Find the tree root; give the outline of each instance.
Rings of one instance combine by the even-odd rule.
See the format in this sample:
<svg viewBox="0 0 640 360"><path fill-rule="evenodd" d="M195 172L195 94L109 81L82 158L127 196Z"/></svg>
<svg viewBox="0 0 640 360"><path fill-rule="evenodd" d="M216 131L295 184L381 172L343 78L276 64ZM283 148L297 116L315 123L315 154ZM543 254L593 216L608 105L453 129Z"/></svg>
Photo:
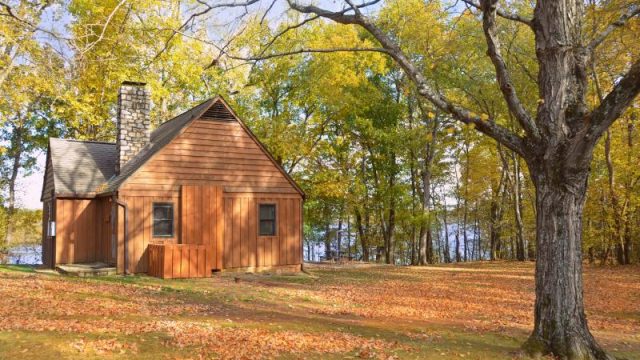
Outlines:
<svg viewBox="0 0 640 360"><path fill-rule="evenodd" d="M562 360L623 360L606 353L591 337L584 338L579 336L574 336L564 342L564 344L551 344L538 336L532 335L522 346L523 351L533 358L538 359L550 354Z"/></svg>

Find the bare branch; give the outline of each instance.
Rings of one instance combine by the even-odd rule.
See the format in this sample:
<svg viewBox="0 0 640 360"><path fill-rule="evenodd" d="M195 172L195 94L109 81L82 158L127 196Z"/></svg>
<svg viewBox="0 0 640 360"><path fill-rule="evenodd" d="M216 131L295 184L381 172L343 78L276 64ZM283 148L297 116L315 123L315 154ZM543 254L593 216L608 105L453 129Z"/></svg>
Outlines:
<svg viewBox="0 0 640 360"><path fill-rule="evenodd" d="M308 18L296 24L288 26L272 37L270 41L264 46L259 55L259 56L263 55L270 46L272 46L275 41L282 36L288 32L297 28L301 27L306 24L319 18L320 17L316 15Z"/></svg>
<svg viewBox="0 0 640 360"><path fill-rule="evenodd" d="M638 59L631 67L627 74L618 81L611 92L603 99L598 107L591 112L590 117L591 125L585 137L595 142L617 118L619 118L624 111L632 102L640 92L640 59Z"/></svg>
<svg viewBox="0 0 640 360"><path fill-rule="evenodd" d="M294 55L309 53L328 53L351 52L376 52L380 53L389 54L387 50L383 48L337 48L315 49L306 49L302 48L302 49L295 50L286 52L262 55L245 57L232 55L227 53L225 55L230 58L235 60L252 61L250 62L266 60L274 58L283 57Z"/></svg>
<svg viewBox="0 0 640 360"><path fill-rule="evenodd" d="M524 24L532 28L533 24L532 19L528 19L521 16L517 14L509 13L502 10L496 9L496 14L501 17L510 20L516 21ZM462 0L464 3L477 9L482 10L482 5L472 0Z"/></svg>
<svg viewBox="0 0 640 360"><path fill-rule="evenodd" d="M507 103L509 109L514 115L522 127L530 137L537 140L540 138L540 134L533 120L522 104L517 94L505 62L501 54L499 41L497 35L496 17L498 0L481 0L483 8L483 27L488 49L488 54L495 68L498 83L501 91Z"/></svg>
<svg viewBox="0 0 640 360"><path fill-rule="evenodd" d="M260 21L260 25L263 25L263 23L265 19L268 14L272 9L277 1L278 0L272 0L271 4L269 6L265 11L262 16Z"/></svg>
<svg viewBox="0 0 640 360"><path fill-rule="evenodd" d="M170 44L173 39L177 34L181 34L185 28L197 18L206 14L215 9L226 8L247 7L258 2L260 0L248 0L244 2L239 2L224 3L212 5L203 0L197 0L198 3L206 7L202 10L194 13L189 16L185 22L177 29L173 30L170 36L167 38L163 47L155 56L153 60L155 61L157 59L167 50Z"/></svg>
<svg viewBox="0 0 640 360"><path fill-rule="evenodd" d="M466 124L473 124L478 130L503 144L524 157L526 150L525 139L511 132L505 128L488 119L484 119L467 109L453 103L431 87L421 71L415 67L413 63L396 43L386 34L365 16L361 14L351 15L345 14L349 9L339 12L334 12L311 5L301 5L292 0L287 0L291 8L301 13L314 14L344 24L353 24L361 26L377 39L388 55L393 58L396 62L405 72L416 86L419 94L428 100L438 108L448 113L458 120Z"/></svg>
<svg viewBox="0 0 640 360"><path fill-rule="evenodd" d="M629 7L618 19L610 24L601 32L594 37L587 47L590 52L592 52L615 30L619 28L624 26L629 20L635 16L640 15L640 5L634 4Z"/></svg>
<svg viewBox="0 0 640 360"><path fill-rule="evenodd" d="M52 31L48 30L36 25L29 21L18 16L10 5L3 1L0 1L0 8L4 8L6 11L6 13L0 13L0 16L3 16L11 18L18 22L23 24L32 29L33 32L41 32L51 36L56 39L61 40L69 43L71 39L62 36ZM42 13L50 4L50 2L45 2L39 9L38 13Z"/></svg>
<svg viewBox="0 0 640 360"><path fill-rule="evenodd" d="M98 38L87 46L82 51L83 54L87 52L97 45L103 39L107 29L112 19L116 13L119 9L127 0L121 0L114 8L108 16L102 28L101 32Z"/></svg>

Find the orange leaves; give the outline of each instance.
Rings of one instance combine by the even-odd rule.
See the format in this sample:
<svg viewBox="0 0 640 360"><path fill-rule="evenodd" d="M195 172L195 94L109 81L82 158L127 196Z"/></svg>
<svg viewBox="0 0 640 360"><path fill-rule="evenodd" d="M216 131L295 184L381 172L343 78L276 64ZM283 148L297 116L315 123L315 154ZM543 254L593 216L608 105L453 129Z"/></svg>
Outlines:
<svg viewBox="0 0 640 360"><path fill-rule="evenodd" d="M170 359L253 359L325 357L374 359L421 358L429 356L437 358L495 358L494 353L474 354L484 339L523 337L523 342L532 325L533 284L533 264L495 262L423 267L359 266L307 266L315 278L241 275L240 284L227 276L185 281L165 281L131 277L126 284L100 280L82 280L48 276L0 272L0 336L9 333L21 342L30 337L64 338L61 351L72 356L118 356L133 358L149 351L151 344ZM589 323L596 332L610 332L616 336L640 333L640 322L633 314L639 313L640 275L636 266L611 269L586 267L585 294ZM640 346L640 340L629 335L615 346Z"/></svg>
<svg viewBox="0 0 640 360"><path fill-rule="evenodd" d="M136 344L128 344L119 342L117 339L104 339L92 341L86 341L83 339L78 339L70 344L71 348L75 349L78 353L90 353L98 355L121 354L138 354L138 349Z"/></svg>

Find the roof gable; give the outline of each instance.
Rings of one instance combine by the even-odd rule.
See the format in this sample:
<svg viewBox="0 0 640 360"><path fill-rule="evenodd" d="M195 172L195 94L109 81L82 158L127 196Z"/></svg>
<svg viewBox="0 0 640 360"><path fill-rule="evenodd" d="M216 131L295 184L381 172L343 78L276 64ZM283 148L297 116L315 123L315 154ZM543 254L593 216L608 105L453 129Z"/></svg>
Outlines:
<svg viewBox="0 0 640 360"><path fill-rule="evenodd" d="M295 190L303 197L306 195L289 175L275 160L265 147L227 104L222 97L218 96L203 103L180 115L175 118L160 125L151 135L150 143L138 154L122 168L120 175L115 176L111 179L99 189L99 193L106 193L115 191L121 187L139 170L154 157L165 147L184 132L194 120L208 120L220 122L237 122L248 136L266 156L273 165L284 177Z"/></svg>

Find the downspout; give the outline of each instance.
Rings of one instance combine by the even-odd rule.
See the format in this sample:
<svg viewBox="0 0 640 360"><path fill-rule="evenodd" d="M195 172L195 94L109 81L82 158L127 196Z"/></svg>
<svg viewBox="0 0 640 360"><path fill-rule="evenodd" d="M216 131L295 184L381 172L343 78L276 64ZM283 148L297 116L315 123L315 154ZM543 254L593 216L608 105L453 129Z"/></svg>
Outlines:
<svg viewBox="0 0 640 360"><path fill-rule="evenodd" d="M124 237L123 241L124 245L124 274L128 276L128 208L127 203L123 201L116 198L116 204L124 209Z"/></svg>

